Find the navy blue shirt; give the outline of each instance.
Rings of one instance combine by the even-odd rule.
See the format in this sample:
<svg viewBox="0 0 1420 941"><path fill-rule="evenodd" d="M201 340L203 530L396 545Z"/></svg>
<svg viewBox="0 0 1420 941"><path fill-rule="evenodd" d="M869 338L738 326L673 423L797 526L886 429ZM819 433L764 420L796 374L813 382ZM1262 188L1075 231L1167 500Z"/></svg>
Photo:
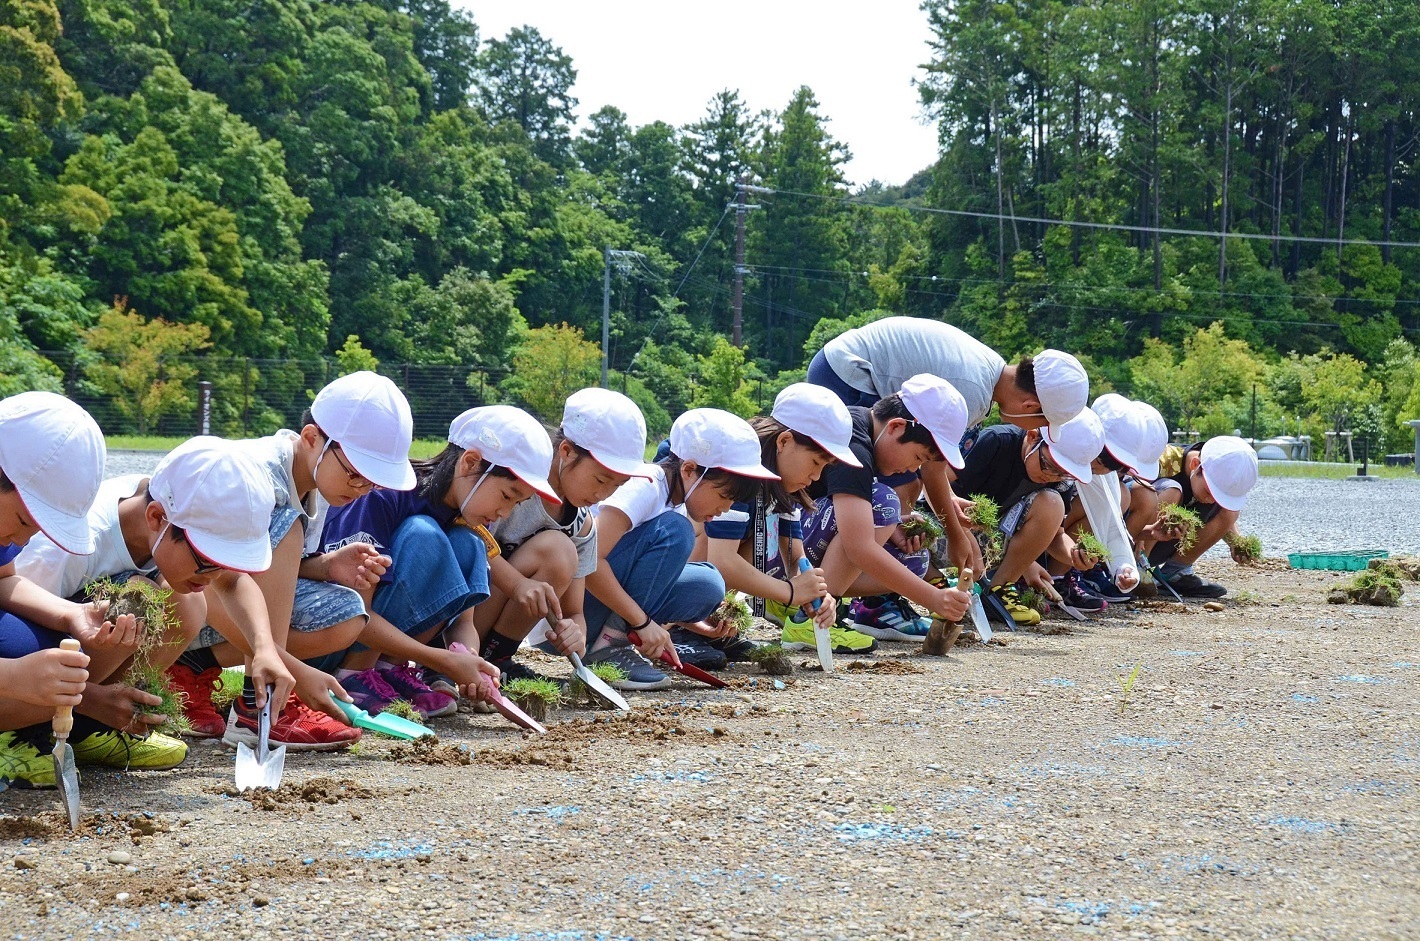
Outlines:
<svg viewBox="0 0 1420 941"><path fill-rule="evenodd" d="M0 566L7 564L14 560L21 552L23 548L12 543L0 545Z"/></svg>
<svg viewBox="0 0 1420 941"><path fill-rule="evenodd" d="M352 543L363 542L387 553L395 532L406 519L416 515L428 515L446 529L459 515L458 510L441 503L432 503L420 496L416 489L411 491L380 490L367 494L344 507L331 507L321 537L321 552L332 552ZM392 581L392 575L387 571L380 581Z"/></svg>

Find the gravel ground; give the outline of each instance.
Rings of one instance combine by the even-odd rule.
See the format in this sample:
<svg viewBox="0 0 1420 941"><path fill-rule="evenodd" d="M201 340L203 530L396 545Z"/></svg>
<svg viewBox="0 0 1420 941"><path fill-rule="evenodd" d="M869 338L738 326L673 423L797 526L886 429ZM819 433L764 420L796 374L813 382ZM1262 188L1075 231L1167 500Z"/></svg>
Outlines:
<svg viewBox="0 0 1420 941"><path fill-rule="evenodd" d="M233 759L211 744L197 745L184 768L158 774L85 773L83 833L67 836L51 793L7 792L0 821L0 935L25 939L105 933L140 937L536 939L1068 937L1418 939L1420 731L1414 711L1420 680L1411 609L1334 608L1321 602L1329 577L1270 562L1254 569L1201 565L1235 589L1222 613L1158 603L1078 625L1047 619L1060 633L1012 633L1005 647L973 645L936 660L896 644L831 677L798 667L784 690L742 665L728 672L734 688L715 691L685 683L660 693L632 694L632 718L559 709L547 738L525 737L497 717L463 713L434 723L443 741L434 766L397 759L394 744L367 739L356 754L288 756L283 791L254 800L227 795Z"/></svg>

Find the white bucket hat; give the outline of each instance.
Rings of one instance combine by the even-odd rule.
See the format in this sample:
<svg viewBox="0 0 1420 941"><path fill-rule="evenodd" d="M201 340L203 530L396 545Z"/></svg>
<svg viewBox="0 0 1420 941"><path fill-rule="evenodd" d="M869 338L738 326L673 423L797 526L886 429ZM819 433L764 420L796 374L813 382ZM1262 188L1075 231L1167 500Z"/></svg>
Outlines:
<svg viewBox="0 0 1420 941"><path fill-rule="evenodd" d="M593 387L574 392L566 401L561 424L562 433L567 439L590 453L594 460L615 473L636 477L651 477L650 470L644 460L647 436L644 418L638 406L628 397L615 391Z"/></svg>
<svg viewBox="0 0 1420 941"><path fill-rule="evenodd" d="M96 549L87 518L103 477L107 449L102 433L88 412L64 396L44 391L31 391L0 400L0 467L17 491L26 509L42 532L65 551L85 556Z"/></svg>
<svg viewBox="0 0 1420 941"><path fill-rule="evenodd" d="M1042 438L1050 448L1051 457L1064 471L1077 480L1088 481L1094 476L1090 465L1099 455L1104 445L1104 433L1100 420L1091 409L1085 408L1072 419L1062 424L1057 434L1049 427L1041 429Z"/></svg>
<svg viewBox="0 0 1420 941"><path fill-rule="evenodd" d="M674 422L670 434L670 451L683 461L693 461L705 470L718 469L741 476L777 481L779 476L762 465L759 438L747 421L729 412L712 408L697 408L686 411Z"/></svg>
<svg viewBox="0 0 1420 941"><path fill-rule="evenodd" d="M405 491L413 489L417 480L408 458L413 432L411 409L406 398L390 379L369 371L357 371L332 381L318 393L311 407L312 417L330 442L337 443L355 471L375 485L388 489Z"/></svg>
<svg viewBox="0 0 1420 941"><path fill-rule="evenodd" d="M791 430L809 437L821 448L842 463L855 468L863 466L851 450L852 426L851 416L839 397L824 387L802 382L786 386L776 397L770 416Z"/></svg>
<svg viewBox="0 0 1420 941"><path fill-rule="evenodd" d="M916 421L927 428L947 462L956 469L962 469L965 465L959 444L968 426L968 411L963 397L950 382L931 374L924 373L913 376L904 382L898 394Z"/></svg>
<svg viewBox="0 0 1420 941"><path fill-rule="evenodd" d="M249 573L264 571L270 567L272 555L268 528L276 497L269 474L234 443L211 436L197 436L181 444L159 462L149 482L149 495L164 508L169 524L184 530L189 544L197 553L223 568Z"/></svg>
<svg viewBox="0 0 1420 941"><path fill-rule="evenodd" d="M466 410L452 421L448 437L449 442L467 450L477 450L485 461L493 465L505 467L544 498L557 503L562 502L548 481L553 455L551 440L546 430L533 416L521 409L506 405L491 405Z"/></svg>
<svg viewBox="0 0 1420 941"><path fill-rule="evenodd" d="M1210 439L1201 449L1200 460L1203 474L1209 490L1218 504L1228 511L1239 511L1245 506L1247 495L1258 480L1258 461L1255 450L1240 438L1233 436L1221 436Z"/></svg>

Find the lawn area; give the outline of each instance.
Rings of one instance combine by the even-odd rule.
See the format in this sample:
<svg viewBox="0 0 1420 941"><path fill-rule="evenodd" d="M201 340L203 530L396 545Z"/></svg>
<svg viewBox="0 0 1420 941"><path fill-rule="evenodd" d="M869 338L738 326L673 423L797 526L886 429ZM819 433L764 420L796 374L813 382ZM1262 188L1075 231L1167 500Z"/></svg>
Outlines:
<svg viewBox="0 0 1420 941"><path fill-rule="evenodd" d="M1286 462L1261 461L1259 465L1262 477L1285 477L1315 479L1344 479L1356 474L1360 463ZM1417 475L1411 466L1394 467L1371 463L1368 470L1369 475L1390 479L1413 478Z"/></svg>
<svg viewBox="0 0 1420 941"><path fill-rule="evenodd" d="M105 437L107 446L110 450L150 451L166 453L187 439L182 437L124 435L110 435ZM410 452L411 458L418 460L432 457L442 450L447 442L441 439L420 439L413 442Z"/></svg>

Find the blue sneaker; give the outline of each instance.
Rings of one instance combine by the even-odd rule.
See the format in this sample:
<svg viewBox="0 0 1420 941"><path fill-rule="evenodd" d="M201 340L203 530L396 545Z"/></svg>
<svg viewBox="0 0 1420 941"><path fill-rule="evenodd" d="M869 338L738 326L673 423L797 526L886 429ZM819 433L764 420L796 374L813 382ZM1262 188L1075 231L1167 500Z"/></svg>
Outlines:
<svg viewBox="0 0 1420 941"><path fill-rule="evenodd" d="M1116 604L1126 603L1131 600L1131 595L1118 589L1101 563L1091 570L1080 575L1086 589L1109 603Z"/></svg>
<svg viewBox="0 0 1420 941"><path fill-rule="evenodd" d="M589 652L581 658L586 665L610 661L627 674L626 680L614 681L610 685L622 691L655 690L670 687L671 681L667 674L658 669L634 647L613 645Z"/></svg>
<svg viewBox="0 0 1420 941"><path fill-rule="evenodd" d="M912 642L921 640L926 637L930 629L930 619L917 614L908 602L900 596L879 596L880 604L871 608L863 599L855 600L849 610L845 623L857 631L879 640Z"/></svg>

